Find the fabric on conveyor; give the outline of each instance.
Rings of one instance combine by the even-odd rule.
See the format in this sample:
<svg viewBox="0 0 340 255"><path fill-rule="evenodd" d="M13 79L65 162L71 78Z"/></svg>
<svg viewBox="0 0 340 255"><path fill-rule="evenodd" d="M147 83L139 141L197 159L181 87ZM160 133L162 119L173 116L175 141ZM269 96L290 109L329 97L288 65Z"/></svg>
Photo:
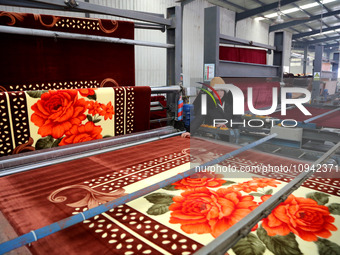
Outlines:
<svg viewBox="0 0 340 255"><path fill-rule="evenodd" d="M306 116L297 108L287 110L287 114L285 116L280 114L282 112L278 112L271 115L271 117L282 119L293 119L299 121L303 121L332 110L333 109L325 109L321 108L311 107L305 105L306 109L313 115ZM310 122L311 123L315 123L318 127L339 128L340 128L340 111L337 111L330 114Z"/></svg>
<svg viewBox="0 0 340 255"><path fill-rule="evenodd" d="M0 156L4 156L28 151L48 148L99 139L112 136L122 135L149 129L150 101L151 90L150 87L111 87L109 88L100 88L39 91L7 92L0 92L0 113L1 117L0 122L3 132L0 137Z"/></svg>
<svg viewBox="0 0 340 255"><path fill-rule="evenodd" d="M267 61L267 51L265 50L253 49L246 48L232 47L224 46L220 46L219 49L219 59L222 60L238 62L252 63L257 64L261 64L266 65Z"/></svg>
<svg viewBox="0 0 340 255"><path fill-rule="evenodd" d="M192 254L248 214L261 203L290 181L294 175L289 173L276 173L276 179L255 174L247 178L226 176L222 177L212 174L185 179L88 220L84 222L35 242L30 248L33 254L154 254ZM0 179L0 209L19 235L80 212L125 193L131 193L139 189L189 169L189 152L193 158L192 163L205 162L236 149L236 147L220 145L198 139L187 139L175 137L133 147L9 176ZM246 240L237 244L233 249L236 254L250 247L276 254L284 248L287 254L318 254L318 248L328 245L332 249L338 249L340 220L336 209L340 201L339 179L318 179L309 179L283 203L274 210L271 215L256 226ZM247 151L222 163L226 165L233 165L237 167L270 164L274 165L281 164L287 165L302 163L293 160L253 151Z"/></svg>
<svg viewBox="0 0 340 255"><path fill-rule="evenodd" d="M0 33L0 48L4 49L0 61L0 91L36 90L51 89L62 89L92 87L134 86L135 82L134 67L134 45L117 44L79 40L8 34ZM99 36L134 39L134 23L130 22L113 20L80 18L35 14L7 12L0 12L0 25L6 26L84 34Z"/></svg>
<svg viewBox="0 0 340 255"><path fill-rule="evenodd" d="M244 101L245 111L249 110L248 103L247 105L248 99L248 94L247 90L251 87L253 92L253 104L255 109L259 109L272 106L272 102L273 88L277 88L279 94L280 83L275 81L258 78L224 78L225 84L232 84L236 86L242 90L244 97Z"/></svg>

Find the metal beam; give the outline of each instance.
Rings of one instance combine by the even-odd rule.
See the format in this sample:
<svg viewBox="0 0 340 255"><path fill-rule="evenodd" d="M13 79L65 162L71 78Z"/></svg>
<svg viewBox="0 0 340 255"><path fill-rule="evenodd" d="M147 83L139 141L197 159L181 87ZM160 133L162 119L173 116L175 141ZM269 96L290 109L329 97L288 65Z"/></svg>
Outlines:
<svg viewBox="0 0 340 255"><path fill-rule="evenodd" d="M336 47L339 47L340 46L339 43L334 43L336 44L326 44L325 43L324 48Z"/></svg>
<svg viewBox="0 0 340 255"><path fill-rule="evenodd" d="M293 41L295 39L297 39L313 35L320 33L320 29L316 29L318 30L313 30L311 31L298 34L294 34L292 37ZM336 29L340 29L340 25L338 26L330 27L322 29L322 33L323 32L331 31Z"/></svg>
<svg viewBox="0 0 340 255"><path fill-rule="evenodd" d="M311 41L304 41L303 44L307 44L309 45L313 44L317 44L329 41L336 40L340 39L340 36L335 36L333 37L329 37L321 39L319 39Z"/></svg>
<svg viewBox="0 0 340 255"><path fill-rule="evenodd" d="M216 69L216 76L227 77L255 77L253 78L260 77L270 77L274 78L279 76L279 66L275 66L256 64L240 62L227 61L221 60L219 62L219 67L217 71Z"/></svg>
<svg viewBox="0 0 340 255"><path fill-rule="evenodd" d="M30 0L0 0L0 5L4 5L22 7L32 8L41 9L52 9L60 11L67 11L66 9L66 5L62 6L54 6L48 3L41 3L33 2ZM84 11L78 10L73 10L71 11L78 12L82 12Z"/></svg>
<svg viewBox="0 0 340 255"><path fill-rule="evenodd" d="M236 22L243 19L257 15L276 8L278 7L278 2L276 2L266 5L253 9L245 11L241 13L237 13L236 16ZM291 3L295 2L295 0L282 0L281 2L281 6L287 5Z"/></svg>
<svg viewBox="0 0 340 255"><path fill-rule="evenodd" d="M222 34L220 34L220 43L226 43L243 45L247 46L264 48L267 49L275 50L276 48L277 47L265 44L255 42L235 37Z"/></svg>
<svg viewBox="0 0 340 255"><path fill-rule="evenodd" d="M271 32L289 27L301 24L315 20L321 19L322 17L326 17L333 16L339 14L340 14L340 10L336 10L336 11L325 13L321 15L318 15L312 16L307 20L297 20L284 23L275 25L269 27L269 32Z"/></svg>
<svg viewBox="0 0 340 255"><path fill-rule="evenodd" d="M246 8L245 8L239 5L234 3L227 0L209 0L207 1L215 5L217 5L223 7L227 7L225 6L220 5L222 4L226 4L242 10L245 11L248 9ZM221 4L218 4L219 3Z"/></svg>
<svg viewBox="0 0 340 255"><path fill-rule="evenodd" d="M48 4L54 8L58 8L62 7L66 11L77 11L88 12L92 13L110 15L120 17L137 20L149 22L159 24L170 26L172 23L172 21L159 16L159 14L148 13L136 11L119 9L83 2L77 2L77 6L73 8L68 8L68 7L63 0L30 0L29 2L35 3Z"/></svg>
<svg viewBox="0 0 340 255"><path fill-rule="evenodd" d="M18 155L11 155L3 157L0 163L0 176L8 175L4 173L11 168L24 166L25 171L26 170L34 169L38 167L51 165L57 162L65 162L72 159L86 157L81 153L90 153L94 152L94 154L103 153L101 150L108 150L110 148L115 151L117 146L129 144L132 147L134 142L175 133L177 131L172 127L164 127L151 130L139 132L122 136L114 137L81 143L73 144L69 146L65 146L49 150L39 151L38 150Z"/></svg>

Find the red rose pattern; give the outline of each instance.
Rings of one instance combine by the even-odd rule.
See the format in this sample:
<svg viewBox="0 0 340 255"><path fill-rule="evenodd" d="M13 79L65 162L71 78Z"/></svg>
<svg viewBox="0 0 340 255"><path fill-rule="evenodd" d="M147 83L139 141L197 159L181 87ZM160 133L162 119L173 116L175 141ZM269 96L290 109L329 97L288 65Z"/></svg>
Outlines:
<svg viewBox="0 0 340 255"><path fill-rule="evenodd" d="M257 207L257 203L253 201L254 197L249 195L243 196L240 192L234 191L231 192L226 189L222 188L215 191L205 188L199 188L192 190L187 190L180 195L173 198L174 203L170 205L171 214L170 223L181 224L181 229L188 234L202 234L209 233L214 237L218 236L250 213L253 209Z"/></svg>
<svg viewBox="0 0 340 255"><path fill-rule="evenodd" d="M334 218L330 214L328 207L319 204L314 200L309 198L295 197L294 195L290 195L286 201L277 206L267 218L263 219L262 226L267 232L269 236L280 235L284 236L289 234L291 232L295 234L306 241L317 241L318 237L327 238L331 236L331 231L336 231L337 229L332 223L334 222ZM271 196L263 196L262 200L266 200Z"/></svg>
<svg viewBox="0 0 340 255"><path fill-rule="evenodd" d="M48 92L41 95L41 99L35 104L31 107L34 112L31 117L31 121L37 126L39 127L38 133L43 137L51 135L53 138L57 139L61 137L74 125L80 125L82 121L86 119L86 115L84 114L86 110L86 101L83 99L78 99L78 94L77 90L59 90L53 91L53 90Z"/></svg>
<svg viewBox="0 0 340 255"><path fill-rule="evenodd" d="M86 111L93 116L103 116L105 120L113 118L114 110L112 103L102 104L95 101L87 101L83 98L78 98L78 93L84 97L90 96L95 94L95 90L90 88L88 89L84 89L56 90L52 90L42 94L41 97L31 108L34 112L31 117L31 121L38 127L38 134L42 136L42 137L51 136L55 139L63 138L59 144L59 146L103 138L101 134L102 130L101 126L96 126L93 121L89 121L85 124L81 123L86 119ZM101 120L97 117L95 123Z"/></svg>
<svg viewBox="0 0 340 255"><path fill-rule="evenodd" d="M216 188L222 186L226 181L220 178L215 178L217 177L213 174L207 173L200 173L193 176L185 178L172 184L173 185L175 185L175 189L187 190L192 189L204 187L212 188Z"/></svg>
<svg viewBox="0 0 340 255"><path fill-rule="evenodd" d="M99 126L95 126L93 122L88 122L84 125L79 126L75 125L74 125L71 129L66 132L66 136L63 138L59 144L60 146L77 143L94 140L103 138L101 134L102 130L103 129Z"/></svg>

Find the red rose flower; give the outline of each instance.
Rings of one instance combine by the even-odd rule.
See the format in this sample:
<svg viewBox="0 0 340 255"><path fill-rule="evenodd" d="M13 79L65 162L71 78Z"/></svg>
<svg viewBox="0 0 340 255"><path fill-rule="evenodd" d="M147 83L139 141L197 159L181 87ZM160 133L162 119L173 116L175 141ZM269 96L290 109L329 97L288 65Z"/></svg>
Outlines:
<svg viewBox="0 0 340 255"><path fill-rule="evenodd" d="M253 177L253 180L249 182L255 183L258 187L263 188L269 186L273 187L277 187L276 183L277 184L280 184L280 182L274 179L270 178L261 178Z"/></svg>
<svg viewBox="0 0 340 255"><path fill-rule="evenodd" d="M215 174L203 173L199 173L197 174L183 179L172 184L172 185L175 185L176 190L177 189L185 190L206 187L214 188L218 187L227 182L224 180L219 178L215 178Z"/></svg>
<svg viewBox="0 0 340 255"><path fill-rule="evenodd" d="M332 235L330 231L335 231L338 229L332 224L335 218L331 216L328 207L319 204L315 201L313 199L297 197L290 195L286 201L277 206L267 218L263 219L262 225L267 232L269 236L281 235L284 236L292 232L301 238L306 241L317 241L318 237L328 238ZM271 196L265 196L261 198L264 201Z"/></svg>
<svg viewBox="0 0 340 255"><path fill-rule="evenodd" d="M111 120L114 114L114 110L113 106L111 102L110 101L107 105L101 104L102 112L101 110L99 114L102 116L104 116L104 118L106 121L109 117Z"/></svg>
<svg viewBox="0 0 340 255"><path fill-rule="evenodd" d="M77 143L100 139L102 138L101 131L102 133L102 128L99 126L95 126L94 123L89 121L84 125L78 126L74 125L70 130L66 132L66 136L63 138L59 144L60 146Z"/></svg>
<svg viewBox="0 0 340 255"><path fill-rule="evenodd" d="M38 133L43 137L50 135L56 139L61 137L74 125L78 125L87 117L84 113L86 110L86 101L83 99L78 99L78 94L77 90L52 90L42 94L41 99L36 102L31 108L34 112L31 117L31 121L37 126L39 127Z"/></svg>
<svg viewBox="0 0 340 255"><path fill-rule="evenodd" d="M256 192L258 188L263 188L269 186L273 187L277 187L276 184L280 184L281 183L275 180L276 179L266 178L259 178L253 177L253 180L247 181L240 184L233 185L232 187L238 191L243 191L247 193L254 191Z"/></svg>
<svg viewBox="0 0 340 255"><path fill-rule="evenodd" d="M78 89L79 93L84 97L86 97L90 95L94 95L95 93L94 89L90 88L81 88L83 89Z"/></svg>
<svg viewBox="0 0 340 255"><path fill-rule="evenodd" d="M177 223L181 224L181 229L188 234L196 233L197 234L211 233L214 237L218 236L243 218L251 212L257 205L253 196L244 196L239 192L222 188L216 191L213 191L206 188L198 188L194 190L187 190L180 195L173 198L174 203L170 205L171 214L170 223Z"/></svg>
<svg viewBox="0 0 340 255"><path fill-rule="evenodd" d="M100 113L102 110L102 104L97 102L98 101L88 101L87 103L87 107L89 114L91 114L93 116L97 114L101 114Z"/></svg>

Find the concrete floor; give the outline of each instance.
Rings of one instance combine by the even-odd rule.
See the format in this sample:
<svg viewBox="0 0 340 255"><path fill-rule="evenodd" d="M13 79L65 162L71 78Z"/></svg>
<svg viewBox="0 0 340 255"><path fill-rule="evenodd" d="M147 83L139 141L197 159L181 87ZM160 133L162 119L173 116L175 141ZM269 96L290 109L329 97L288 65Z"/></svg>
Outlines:
<svg viewBox="0 0 340 255"><path fill-rule="evenodd" d="M18 237L18 236L12 227L2 213L0 211L0 243L2 243L15 238ZM8 255L31 255L31 253L27 247L25 246L20 248L19 248L5 254Z"/></svg>

